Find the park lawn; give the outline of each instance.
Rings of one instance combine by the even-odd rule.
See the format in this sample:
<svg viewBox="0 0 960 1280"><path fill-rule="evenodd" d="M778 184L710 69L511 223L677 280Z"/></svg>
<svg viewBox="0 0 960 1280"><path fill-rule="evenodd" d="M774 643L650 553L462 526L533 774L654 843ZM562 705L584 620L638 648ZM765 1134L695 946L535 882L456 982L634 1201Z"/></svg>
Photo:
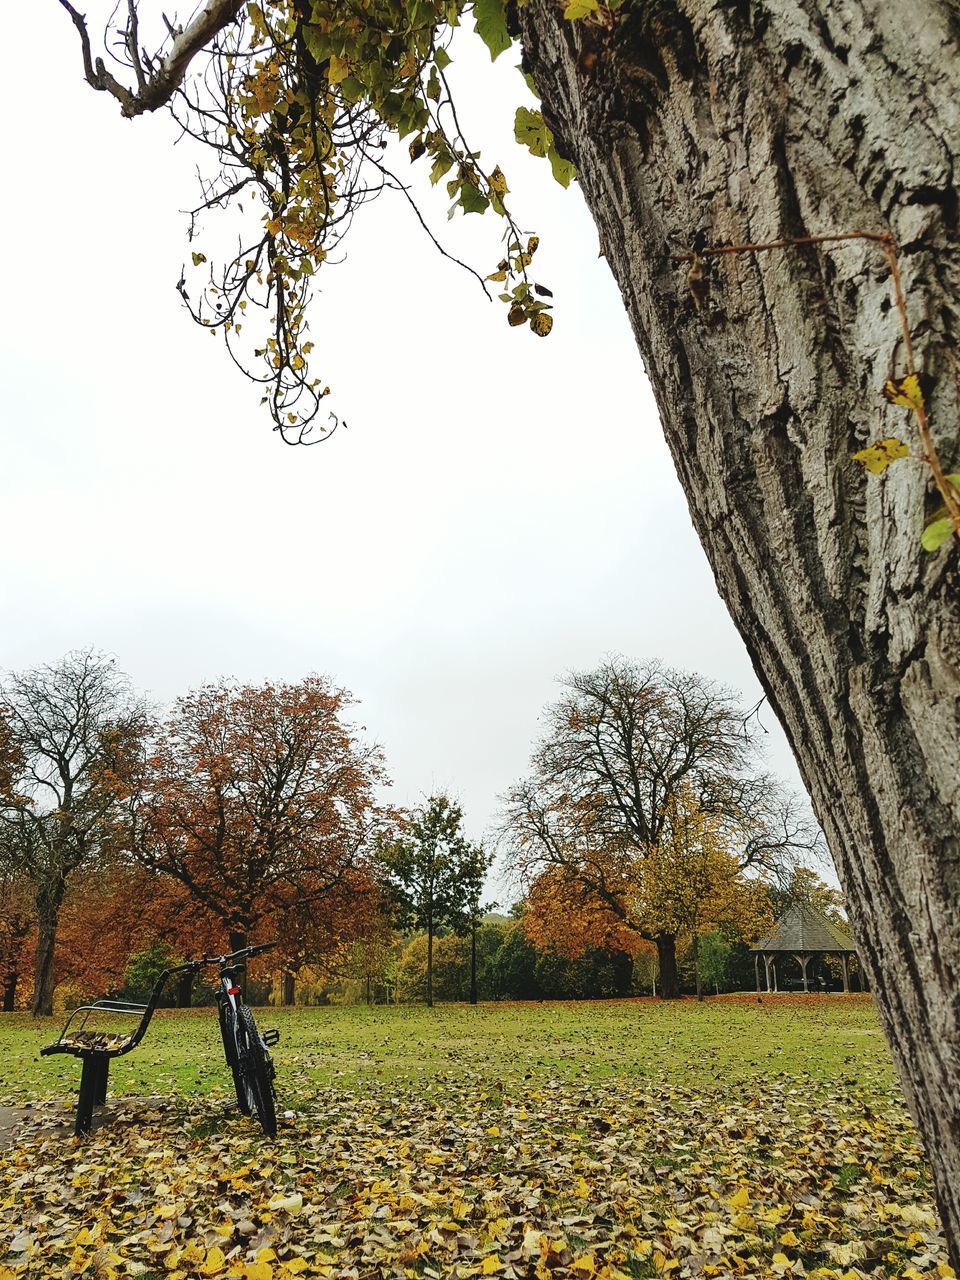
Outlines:
<svg viewBox="0 0 960 1280"><path fill-rule="evenodd" d="M0 1155L0 1280L60 1278L168 1280L283 1280L295 1276L372 1280L491 1276L512 1280L622 1280L756 1276L777 1280L948 1279L951 1274L932 1203L928 1168L900 1095L870 1001L855 997L783 997L660 1004L650 1001L435 1008L260 1010L259 1022L280 1027L277 1090L282 1118L277 1142L265 1142L253 1122L223 1109L229 1084L218 1054L215 1016L208 1010L163 1014L139 1050L115 1065L110 1121L86 1140L64 1139L50 1126L64 1115L77 1064L34 1057L53 1030L16 1015L0 1015L4 1099L48 1096L31 1131Z"/></svg>
<svg viewBox="0 0 960 1280"><path fill-rule="evenodd" d="M849 1078L887 1092L895 1083L889 1056L870 997L811 996L741 997L671 1003L650 1000L440 1005L431 1010L419 1006L266 1008L255 1011L260 1026L280 1029L280 1046L276 1052L282 1096L285 1078L295 1078L299 1089L332 1084L353 1087L383 1083L414 1088L424 1079L450 1079L479 1071L502 1082L623 1078L724 1087L732 1080L747 1082L774 1072L827 1083ZM111 1087L116 1093L223 1093L228 1089L214 1009L160 1010L140 1047L111 1067ZM78 1072L76 1061L64 1056L39 1059L39 1048L57 1037L63 1019L33 1019L25 1014L0 1014L0 1103L71 1092Z"/></svg>

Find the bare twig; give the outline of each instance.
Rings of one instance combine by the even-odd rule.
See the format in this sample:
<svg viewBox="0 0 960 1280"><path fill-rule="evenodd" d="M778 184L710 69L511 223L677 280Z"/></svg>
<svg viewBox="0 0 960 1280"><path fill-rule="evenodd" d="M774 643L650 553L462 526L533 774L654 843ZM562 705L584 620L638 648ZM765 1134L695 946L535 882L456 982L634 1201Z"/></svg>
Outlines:
<svg viewBox="0 0 960 1280"><path fill-rule="evenodd" d="M85 78L94 89L111 93L121 105L121 112L127 119L156 110L169 102L181 85L188 66L196 54L237 17L243 7L244 0L208 0L185 29L175 29L168 24L171 37L171 45L168 54L150 63L150 75L145 73L137 39L136 0L128 0L131 18L126 43L138 84L137 92L133 92L121 83L108 71L101 58L93 59L85 19L68 0L59 1L70 15L80 37Z"/></svg>

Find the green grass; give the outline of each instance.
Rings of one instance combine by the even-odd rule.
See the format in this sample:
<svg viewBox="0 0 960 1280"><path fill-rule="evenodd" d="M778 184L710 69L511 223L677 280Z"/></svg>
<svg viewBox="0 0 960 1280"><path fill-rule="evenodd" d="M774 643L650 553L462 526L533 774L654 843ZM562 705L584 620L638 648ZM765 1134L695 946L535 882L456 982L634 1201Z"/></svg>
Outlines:
<svg viewBox="0 0 960 1280"><path fill-rule="evenodd" d="M280 1098L287 1080L299 1091L331 1085L349 1088L380 1084L403 1090L429 1083L441 1088L469 1079L539 1088L550 1082L636 1081L698 1087L710 1091L781 1075L809 1079L810 1087L846 1083L887 1092L896 1089L890 1058L869 997L822 997L738 998L664 1004L652 1001L524 1004L442 1005L432 1010L418 1007L258 1009L259 1025L278 1027L282 1038L275 1052ZM214 1010L158 1011L140 1048L112 1064L111 1088L115 1093L160 1094L222 1093L229 1090ZM34 1020L22 1013L0 1015L0 1100L10 1102L74 1091L79 1064L64 1056L39 1059L38 1048L56 1038L62 1019Z"/></svg>

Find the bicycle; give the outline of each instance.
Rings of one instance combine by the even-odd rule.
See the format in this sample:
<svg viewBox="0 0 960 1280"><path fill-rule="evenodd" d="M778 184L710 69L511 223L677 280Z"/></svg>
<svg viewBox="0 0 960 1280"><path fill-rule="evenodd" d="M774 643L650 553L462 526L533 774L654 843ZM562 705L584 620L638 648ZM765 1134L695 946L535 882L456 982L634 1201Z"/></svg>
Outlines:
<svg viewBox="0 0 960 1280"><path fill-rule="evenodd" d="M274 1029L259 1033L250 1007L243 1002L237 962L272 949L277 943L269 943L248 947L222 956L208 957L178 967L179 971L195 973L205 966L217 964L219 983L216 993L220 1031L227 1065L231 1070L238 1107L242 1114L248 1116L255 1112L267 1137L275 1137L277 1130L274 1083L275 1069L269 1049L279 1041L279 1031Z"/></svg>

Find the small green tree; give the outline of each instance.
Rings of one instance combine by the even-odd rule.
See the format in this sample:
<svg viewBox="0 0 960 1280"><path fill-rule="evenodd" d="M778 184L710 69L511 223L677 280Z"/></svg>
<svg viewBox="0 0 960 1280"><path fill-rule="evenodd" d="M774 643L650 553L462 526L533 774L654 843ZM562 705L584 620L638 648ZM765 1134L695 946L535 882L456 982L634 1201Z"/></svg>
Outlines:
<svg viewBox="0 0 960 1280"><path fill-rule="evenodd" d="M425 930L427 939L426 1004L433 1006L433 945L437 929L463 916L462 868L470 863L469 846L462 832L462 810L458 804L441 794L428 798L425 804L414 810L401 835L381 841L378 850L386 897L393 903L401 927Z"/></svg>
<svg viewBox="0 0 960 1280"><path fill-rule="evenodd" d="M183 958L175 955L167 944L161 941L155 941L149 946L131 955L124 971L123 979L124 983L123 994L130 999L144 998L150 994L162 972L183 962Z"/></svg>
<svg viewBox="0 0 960 1280"><path fill-rule="evenodd" d="M698 939L698 962L701 983L706 987L713 987L719 995L722 987L729 985L729 971L733 946L720 932L709 932Z"/></svg>

